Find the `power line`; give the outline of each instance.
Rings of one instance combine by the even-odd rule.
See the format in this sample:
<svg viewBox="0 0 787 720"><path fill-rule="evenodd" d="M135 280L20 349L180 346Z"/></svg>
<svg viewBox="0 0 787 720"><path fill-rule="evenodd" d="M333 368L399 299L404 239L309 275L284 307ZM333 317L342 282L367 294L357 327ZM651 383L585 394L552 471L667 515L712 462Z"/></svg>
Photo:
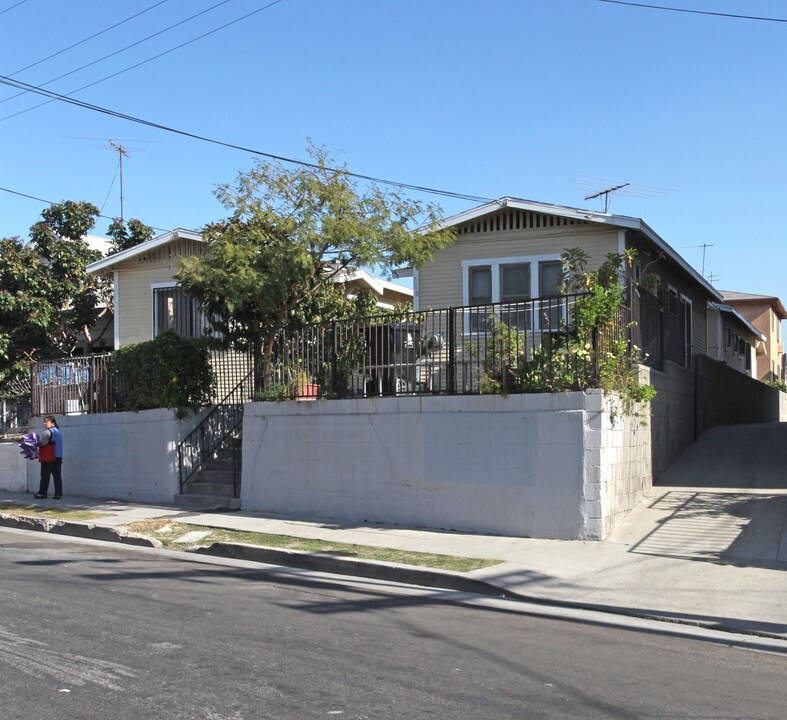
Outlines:
<svg viewBox="0 0 787 720"><path fill-rule="evenodd" d="M599 2L651 9L692 14L740 19L772 22L781 23L787 23L787 19L779 18L755 16L718 12L688 9L625 1L623 0L596 0Z"/></svg>
<svg viewBox="0 0 787 720"><path fill-rule="evenodd" d="M121 53L165 33L231 1L232 0L222 0L208 8L137 41L68 72L64 73L41 84L41 87L46 86L63 78L71 75ZM1 104L22 95L26 92L21 92L10 96L0 101ZM75 92L85 88L78 88ZM17 74L22 71L17 71ZM275 0L279 2L282 0Z"/></svg>
<svg viewBox="0 0 787 720"><path fill-rule="evenodd" d="M168 50L162 52L154 56L118 71L74 90L65 95L71 95L115 77L161 57L182 48L250 17L283 1L284 0L274 0L274 1L243 16ZM12 118L43 106L50 103L50 100L6 116L0 118L0 122ZM19 93L10 97L15 97L24 93Z"/></svg>
<svg viewBox="0 0 787 720"><path fill-rule="evenodd" d="M48 205L53 205L58 204L53 201L44 199L39 197L13 190L4 187L0 187L0 191L41 202ZM101 214L97 217L104 219L115 221L113 217ZM149 226L153 229L163 232L167 232L166 229L153 226Z"/></svg>
<svg viewBox="0 0 787 720"><path fill-rule="evenodd" d="M4 14L26 2L28 1L26 0L20 0L20 1L4 10L0 11L0 15Z"/></svg>
<svg viewBox="0 0 787 720"><path fill-rule="evenodd" d="M52 101L57 100L96 112L193 139L286 163L343 174L358 179L374 183L388 185L420 192L476 202L490 202L494 199L479 196L443 190L356 173L341 169L325 167L318 164L277 155L260 150L222 141L171 127L92 104L4 76L0 74L0 83L47 97Z"/></svg>
<svg viewBox="0 0 787 720"><path fill-rule="evenodd" d="M160 0L147 8L85 38L28 65L8 75L12 77L72 49L101 35L161 5L170 0Z"/></svg>

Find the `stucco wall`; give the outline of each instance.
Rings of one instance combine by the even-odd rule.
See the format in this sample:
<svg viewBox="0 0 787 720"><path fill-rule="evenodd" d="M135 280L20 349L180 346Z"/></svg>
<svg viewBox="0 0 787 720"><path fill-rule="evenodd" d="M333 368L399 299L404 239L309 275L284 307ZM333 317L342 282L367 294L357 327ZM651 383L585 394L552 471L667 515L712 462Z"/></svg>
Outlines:
<svg viewBox="0 0 787 720"><path fill-rule="evenodd" d="M194 425L194 418L177 421L172 410L146 410L148 411L94 415L58 416L58 423L63 435L64 448L63 473L64 496L76 495L134 501L172 503L179 490L177 445L180 440ZM38 491L39 467L37 462L27 462L27 491ZM41 417L31 421L31 429L41 433L43 429Z"/></svg>
<svg viewBox="0 0 787 720"><path fill-rule="evenodd" d="M31 465L38 469L38 463L25 460L19 451L18 442L1 442L0 447L0 490L10 492L25 492L27 483L27 465Z"/></svg>
<svg viewBox="0 0 787 720"><path fill-rule="evenodd" d="M610 506L616 513L619 503L609 500L619 486L631 485L621 478L634 467L630 462L617 477L601 467L613 456L617 441L604 442L603 397L598 391L588 394L389 398L287 403L255 403L245 406L241 503L244 510L254 510L353 523L376 522L516 536L573 539L599 539L610 525L603 517ZM648 435L641 434L635 440L646 444Z"/></svg>

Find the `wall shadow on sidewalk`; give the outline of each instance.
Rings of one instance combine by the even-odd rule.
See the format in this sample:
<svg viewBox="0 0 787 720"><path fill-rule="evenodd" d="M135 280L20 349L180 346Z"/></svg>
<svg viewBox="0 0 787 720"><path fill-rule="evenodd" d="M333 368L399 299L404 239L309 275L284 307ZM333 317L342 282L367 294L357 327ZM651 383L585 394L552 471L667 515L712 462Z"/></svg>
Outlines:
<svg viewBox="0 0 787 720"><path fill-rule="evenodd" d="M658 521L657 527L631 547L630 552L634 553L748 566L764 567L777 570L787 570L787 549L783 538L787 516L787 495L779 494L724 493L708 491L675 490L665 493L648 506L653 511L669 514Z"/></svg>

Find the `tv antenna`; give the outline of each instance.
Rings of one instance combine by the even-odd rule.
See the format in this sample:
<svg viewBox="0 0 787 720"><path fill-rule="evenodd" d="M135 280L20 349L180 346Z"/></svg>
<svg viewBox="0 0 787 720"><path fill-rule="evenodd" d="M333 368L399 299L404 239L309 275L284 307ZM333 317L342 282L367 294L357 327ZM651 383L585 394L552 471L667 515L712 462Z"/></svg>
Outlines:
<svg viewBox="0 0 787 720"><path fill-rule="evenodd" d="M706 249L710 247L715 247L715 244L710 244L704 243L700 245L690 246L691 247L698 248L702 248L702 264L701 275L705 278L705 265Z"/></svg>
<svg viewBox="0 0 787 720"><path fill-rule="evenodd" d="M109 149L112 152L117 152L119 161L117 174L119 175L120 191L120 217L121 223L124 219L124 205L123 182L123 157L130 157L129 151L145 151L145 148L135 147L130 147L123 145L121 140L114 140L109 138L104 141L109 144L108 148L107 145L94 145L94 147ZM68 139L89 140L104 140L104 138L77 136L62 136ZM133 142L151 143L153 141L141 140L128 141ZM114 183L114 177L107 195L107 199Z"/></svg>
<svg viewBox="0 0 787 720"><path fill-rule="evenodd" d="M107 141L111 147L115 149L118 153L119 161L119 174L120 196L120 221L123 222L124 218L124 207L123 184L123 157L129 157L127 149L118 143L115 143L112 139L108 139Z"/></svg>
<svg viewBox="0 0 787 720"><path fill-rule="evenodd" d="M588 200L603 196L604 198L604 213L608 212L609 202L609 196L614 192L630 185L632 183L626 182L613 187L607 188L593 194L585 196L584 200Z"/></svg>
<svg viewBox="0 0 787 720"><path fill-rule="evenodd" d="M574 174L570 178L573 185L578 189L587 193L585 200L593 199L599 197L604 197L604 212L608 212L610 201L610 196L614 193L622 196L643 197L655 197L668 195L678 191L674 189L663 188L657 186L637 184L628 182L621 183L617 180L586 175Z"/></svg>

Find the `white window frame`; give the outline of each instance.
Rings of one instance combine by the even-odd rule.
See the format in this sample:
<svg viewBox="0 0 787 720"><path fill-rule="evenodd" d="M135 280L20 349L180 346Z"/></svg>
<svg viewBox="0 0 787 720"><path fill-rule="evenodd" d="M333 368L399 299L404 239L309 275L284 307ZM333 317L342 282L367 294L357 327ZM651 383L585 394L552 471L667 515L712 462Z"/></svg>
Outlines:
<svg viewBox="0 0 787 720"><path fill-rule="evenodd" d="M512 256L482 259L461 260L462 276L463 306L469 305L469 268L487 266L491 267L492 283L492 303L500 303L500 267L504 265L530 264L530 300L539 298L539 264L545 262L553 262L562 260L560 254L546 254L544 255ZM536 332L540 331L540 317L535 317L534 326L531 331ZM469 331L469 319L465 316L465 332Z"/></svg>
<svg viewBox="0 0 787 720"><path fill-rule="evenodd" d="M469 267L490 266L492 274L492 303L500 303L500 265L530 264L531 268L530 277L530 299L539 298L538 277L538 263L560 261L560 254L550 254L548 255L501 257L497 258L465 260L461 261L463 284L463 305L469 305Z"/></svg>

